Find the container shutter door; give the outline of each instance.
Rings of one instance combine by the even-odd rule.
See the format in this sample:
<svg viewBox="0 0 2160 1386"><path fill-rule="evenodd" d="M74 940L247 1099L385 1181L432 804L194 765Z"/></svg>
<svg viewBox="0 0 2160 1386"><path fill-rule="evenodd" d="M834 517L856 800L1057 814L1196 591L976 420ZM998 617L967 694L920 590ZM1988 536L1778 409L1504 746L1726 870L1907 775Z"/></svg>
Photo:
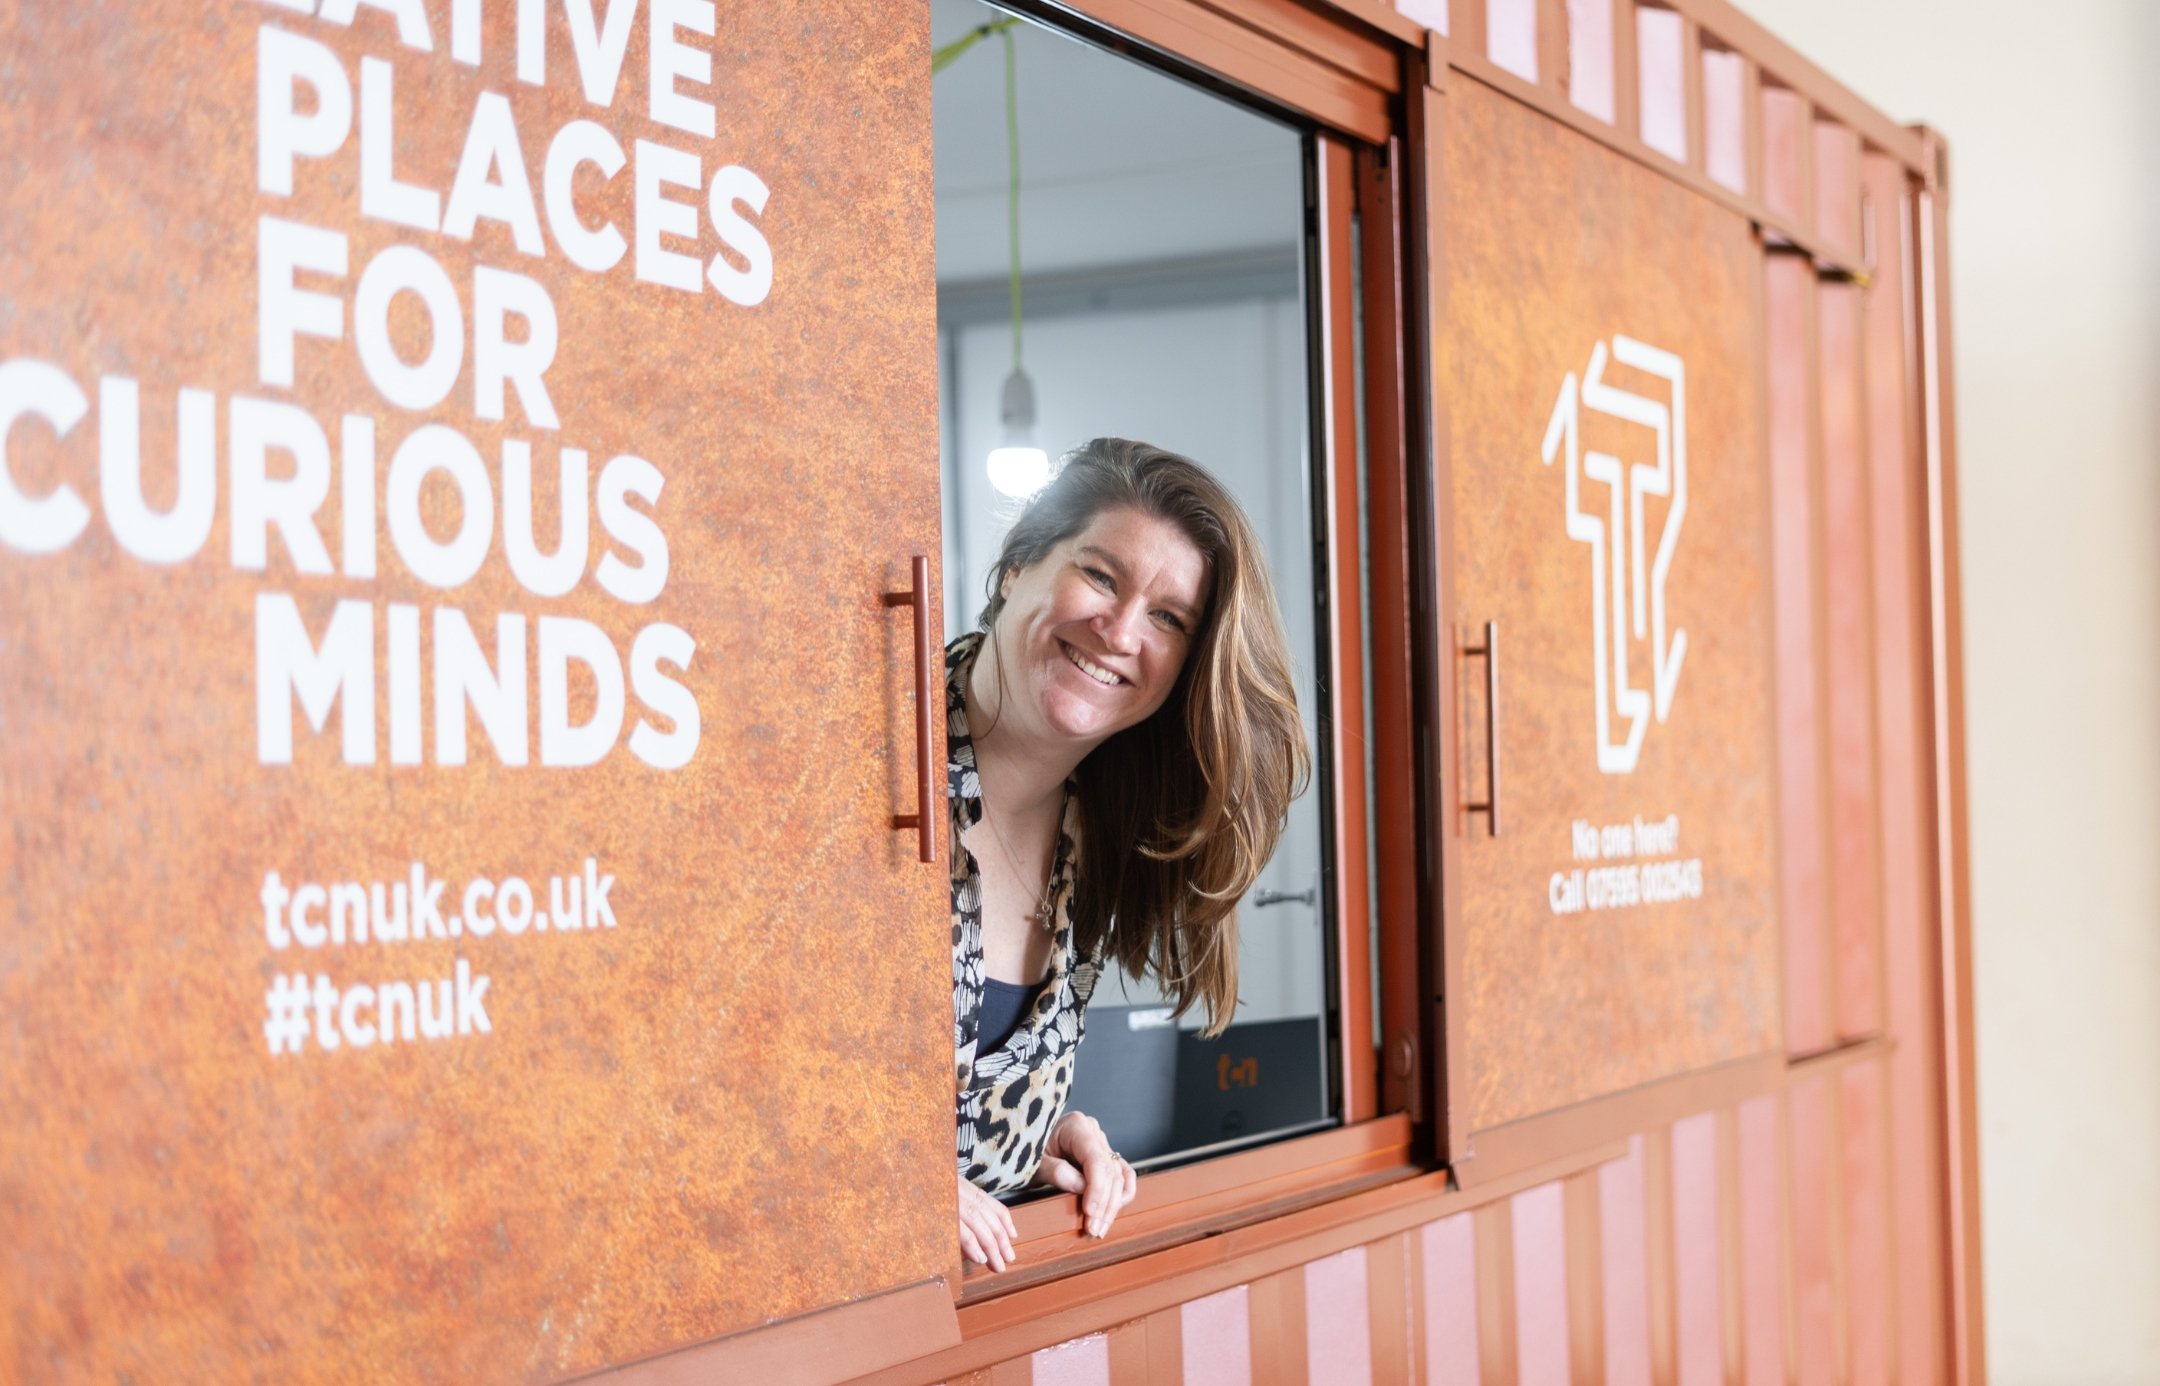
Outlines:
<svg viewBox="0 0 2160 1386"><path fill-rule="evenodd" d="M578 1373L944 1273L953 1257L946 869L892 822L918 805L914 625L884 599L939 550L927 12L861 3L258 1L97 3L23 6L4 24L0 286L0 684L6 824L0 939L0 1216L8 1362L73 1378L545 1380ZM931 659L930 785L942 780L942 683Z"/></svg>
<svg viewBox="0 0 2160 1386"><path fill-rule="evenodd" d="M1449 1145L1465 1180L1486 1177L1540 1154L1535 1119L1680 1075L1759 1057L1779 1047L1768 482L1762 430L1760 255L1744 219L1475 81L1459 80L1429 101L1443 578L1441 661L1448 714L1441 779Z"/></svg>

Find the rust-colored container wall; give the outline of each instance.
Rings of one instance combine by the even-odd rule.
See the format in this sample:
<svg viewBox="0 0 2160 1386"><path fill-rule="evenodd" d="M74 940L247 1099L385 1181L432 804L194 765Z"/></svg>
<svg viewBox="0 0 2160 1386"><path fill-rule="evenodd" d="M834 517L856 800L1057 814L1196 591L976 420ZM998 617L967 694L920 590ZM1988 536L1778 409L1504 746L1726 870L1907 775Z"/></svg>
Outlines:
<svg viewBox="0 0 2160 1386"><path fill-rule="evenodd" d="M1450 1104L1476 1158L1477 1132L1680 1074L1765 1053L1778 1045L1770 620L1772 504L1759 427L1757 258L1745 222L1496 92L1466 83L1443 100L1435 172L1448 310L1435 386L1445 397L1458 626L1495 621L1498 651L1465 660L1459 780L1465 796L1499 800L1458 827L1462 956L1457 1005L1470 1083ZM1499 744L1489 745L1482 714L1497 660Z"/></svg>
<svg viewBox="0 0 2160 1386"><path fill-rule="evenodd" d="M1314 459L1338 601L1321 681L1371 701L1332 727L1349 764L1372 738L1371 800L1332 821L1338 852L1374 864L1373 900L1339 908L1344 1024L1342 1127L1150 1174L1107 1241L1082 1238L1068 1198L1018 1207L1020 1265L963 1274L953 1242L946 871L918 830L939 748L924 713L938 541L928 25L913 5L235 0L206 7L30 4L0 20L0 233L18 252L0 262L0 634L10 912L0 918L0 1287L0 1375L15 1379L1047 1382L1980 1383L1958 659L1941 141L1888 121L1721 1L1075 0L1026 12L1218 86L1313 134Z"/></svg>
<svg viewBox="0 0 2160 1386"><path fill-rule="evenodd" d="M0 375L9 487L0 501L0 706L6 707L6 912L0 925L0 1376L12 1380L549 1380L943 1272L951 1250L943 875L890 820L915 808L913 629L881 600L937 545L927 26L878 4L755 6L674 5L551 6L533 33L510 5L22 4L0 21L7 99L0 109Z"/></svg>

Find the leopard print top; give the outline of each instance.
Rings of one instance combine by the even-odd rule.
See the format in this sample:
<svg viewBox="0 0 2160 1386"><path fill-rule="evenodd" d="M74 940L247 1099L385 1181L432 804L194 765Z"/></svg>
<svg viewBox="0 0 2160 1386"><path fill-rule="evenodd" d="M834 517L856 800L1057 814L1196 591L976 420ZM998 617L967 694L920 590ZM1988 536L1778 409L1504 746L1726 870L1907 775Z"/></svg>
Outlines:
<svg viewBox="0 0 2160 1386"><path fill-rule="evenodd" d="M961 840L964 832L982 819L982 797L966 715L965 686L983 636L970 632L947 646L948 780L953 845L951 878L957 1163L961 1175L992 1194L1016 1191L1031 1182L1051 1129L1063 1111L1072 1082L1075 1053L1084 1030L1084 1013L1105 961L1075 948L1071 902L1078 856L1077 809L1069 788L1050 875L1053 940L1049 975L1037 999L1003 1048L990 1055L977 1054L977 1038L984 988L980 874L976 859Z"/></svg>

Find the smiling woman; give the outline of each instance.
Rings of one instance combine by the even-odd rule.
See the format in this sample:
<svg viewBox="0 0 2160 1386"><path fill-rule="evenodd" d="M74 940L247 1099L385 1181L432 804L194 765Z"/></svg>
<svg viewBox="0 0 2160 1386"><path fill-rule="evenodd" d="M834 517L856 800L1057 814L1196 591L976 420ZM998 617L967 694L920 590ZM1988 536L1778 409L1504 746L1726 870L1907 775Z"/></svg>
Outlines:
<svg viewBox="0 0 2160 1386"><path fill-rule="evenodd" d="M978 631L948 649L950 768L956 851L953 874L956 1119L962 1249L998 1271L1011 1259L1012 1221L991 1195L1042 1182L1080 1195L1087 1230L1100 1237L1134 1193L1135 1175L1090 1116L1066 1108L1087 1003L1107 962L1155 979L1180 1012L1202 1005L1210 1034L1226 1026L1237 995L1236 903L1259 875L1308 776L1309 758L1274 596L1251 526L1225 490L1194 462L1145 444L1099 438L1076 451L1005 536Z"/></svg>

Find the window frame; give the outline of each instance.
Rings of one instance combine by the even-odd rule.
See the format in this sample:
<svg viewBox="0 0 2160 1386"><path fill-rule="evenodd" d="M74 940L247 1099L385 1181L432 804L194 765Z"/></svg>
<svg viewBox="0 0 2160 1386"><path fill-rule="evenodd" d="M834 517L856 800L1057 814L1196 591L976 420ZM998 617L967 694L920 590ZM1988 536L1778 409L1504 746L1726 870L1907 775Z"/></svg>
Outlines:
<svg viewBox="0 0 2160 1386"><path fill-rule="evenodd" d="M1329 1076L1340 1125L1139 1176L1137 1197L1102 1241L1085 1236L1074 1197L1051 1195L1014 1206L1016 1262L997 1273L958 1258L950 1289L963 1311L1024 1289L1054 1298L1065 1279L1231 1229L1434 1172L1438 1142L1426 1119L1434 1021L1425 980L1439 961L1421 926L1411 668L1410 383L1417 378L1409 310L1417 301L1404 232L1407 192L1400 129L1403 95L1422 89L1423 32L1389 10L1262 0L1229 13L1193 0L996 0L998 5L1301 127L1314 147L1308 166L1306 263L1314 269L1306 304L1312 356L1314 589L1326 598L1314 788L1327 802L1322 875L1330 930L1327 1004L1334 1040ZM1380 1045L1348 1042L1374 1033L1377 990ZM1403 638L1375 642L1373 631L1402 631Z"/></svg>

